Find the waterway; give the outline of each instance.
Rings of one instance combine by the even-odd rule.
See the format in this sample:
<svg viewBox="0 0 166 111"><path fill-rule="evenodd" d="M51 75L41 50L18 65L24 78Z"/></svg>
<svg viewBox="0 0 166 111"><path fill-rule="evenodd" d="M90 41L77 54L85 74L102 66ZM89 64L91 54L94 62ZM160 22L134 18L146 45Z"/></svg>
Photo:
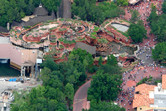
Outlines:
<svg viewBox="0 0 166 111"><path fill-rule="evenodd" d="M0 77L4 77L4 76L9 77L13 76L11 77L16 77L20 76L20 71L17 70L9 66L11 65L8 63L0 63Z"/></svg>

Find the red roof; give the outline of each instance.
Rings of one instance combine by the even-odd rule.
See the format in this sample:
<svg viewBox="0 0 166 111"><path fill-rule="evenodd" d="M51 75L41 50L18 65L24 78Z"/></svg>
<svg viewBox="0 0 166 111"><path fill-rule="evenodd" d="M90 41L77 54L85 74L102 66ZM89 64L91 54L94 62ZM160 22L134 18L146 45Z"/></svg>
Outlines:
<svg viewBox="0 0 166 111"><path fill-rule="evenodd" d="M162 75L162 89L166 89L166 75Z"/></svg>
<svg viewBox="0 0 166 111"><path fill-rule="evenodd" d="M153 85L142 84L138 86L135 88L134 100L133 101L133 108L139 107L142 106L148 106L149 107L151 103L152 105L154 103L154 99L149 98L149 91L153 91L155 89L153 88L157 86Z"/></svg>

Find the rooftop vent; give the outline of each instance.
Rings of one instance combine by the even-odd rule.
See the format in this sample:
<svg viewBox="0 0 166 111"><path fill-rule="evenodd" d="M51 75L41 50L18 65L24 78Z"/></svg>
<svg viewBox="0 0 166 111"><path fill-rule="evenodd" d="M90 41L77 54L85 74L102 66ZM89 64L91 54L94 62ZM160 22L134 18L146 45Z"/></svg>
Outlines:
<svg viewBox="0 0 166 111"><path fill-rule="evenodd" d="M158 83L158 91L161 91L162 88L162 84L160 83Z"/></svg>

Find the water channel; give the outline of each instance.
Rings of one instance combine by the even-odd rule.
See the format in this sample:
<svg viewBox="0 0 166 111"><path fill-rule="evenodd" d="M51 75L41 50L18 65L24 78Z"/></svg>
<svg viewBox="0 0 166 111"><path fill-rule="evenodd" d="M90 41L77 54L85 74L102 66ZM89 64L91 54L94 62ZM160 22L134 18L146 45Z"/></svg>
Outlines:
<svg viewBox="0 0 166 111"><path fill-rule="evenodd" d="M3 76L8 77L16 77L20 76L20 71L15 69L11 67L10 66L9 60L7 63L4 63L0 62L0 77L5 77Z"/></svg>

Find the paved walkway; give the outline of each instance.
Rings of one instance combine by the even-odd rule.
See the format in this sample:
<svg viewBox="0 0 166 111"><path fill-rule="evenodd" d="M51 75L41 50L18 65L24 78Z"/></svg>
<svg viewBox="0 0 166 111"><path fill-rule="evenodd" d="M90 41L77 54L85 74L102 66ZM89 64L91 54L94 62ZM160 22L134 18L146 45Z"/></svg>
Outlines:
<svg viewBox="0 0 166 111"><path fill-rule="evenodd" d="M166 74L166 68L161 67L155 63L151 57L152 56L151 51L152 47L154 47L156 43L155 38L156 37L152 34L150 34L150 28L147 21L146 20L150 14L151 12L151 6L152 2L155 6L156 5L158 13L161 14L161 5L163 1L162 0L158 0L157 1L143 2L139 3L139 4L134 6L130 6L125 9L125 14L124 18L129 21L131 18L131 16L130 9L134 10L134 9L138 11L140 14L140 19L143 20L145 28L147 31L147 35L148 39L144 39L142 43L139 44L140 48L140 49L137 54L137 55L140 59L140 63L139 63L135 66L133 70L129 71L127 71L124 73L123 74L123 79L122 88L123 90L119 95L117 99L117 102L128 111L131 111L132 109L132 102L134 97L134 93L136 84L137 83L142 79L146 77L152 76L154 78L161 78L162 74Z"/></svg>
<svg viewBox="0 0 166 111"><path fill-rule="evenodd" d="M89 81L85 83L79 88L75 94L73 104L73 111L82 111L82 109L87 109L85 108L89 107L87 100L87 93L88 89L90 86L91 80L89 80Z"/></svg>

